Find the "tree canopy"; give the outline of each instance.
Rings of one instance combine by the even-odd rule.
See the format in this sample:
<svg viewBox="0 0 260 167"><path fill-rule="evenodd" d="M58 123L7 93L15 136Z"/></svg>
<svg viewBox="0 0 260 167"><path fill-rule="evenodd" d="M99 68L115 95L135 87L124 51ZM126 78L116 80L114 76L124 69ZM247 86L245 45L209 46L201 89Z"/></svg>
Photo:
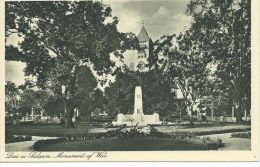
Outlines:
<svg viewBox="0 0 260 167"><path fill-rule="evenodd" d="M251 0L246 0L230 1L226 0L222 1L212 0L209 2L201 0L192 0L188 7L187 13L191 15L194 21L189 30L193 38L194 46L198 46L198 51L203 54L214 63L218 66L215 75L217 79L213 86L221 93L226 93L230 95L234 107L237 111L236 113L237 121L241 121L242 104L245 99L248 103L250 99L251 81ZM244 108L244 110L249 110L248 108Z"/></svg>
<svg viewBox="0 0 260 167"><path fill-rule="evenodd" d="M157 112L162 116L175 113L176 109L175 97L172 89L179 89L183 93L186 108L191 116L194 107L200 98L207 96L221 100L212 100L212 108L221 108L219 101L227 101L236 111L237 122L241 121L242 110L250 111L251 95L251 0L208 0L191 0L187 6L186 14L193 18L189 28L177 35L164 35L159 39L154 41L149 48L151 55L148 59L149 72L130 71L127 67L116 67L111 58L111 54L122 60L124 51L128 49L139 49L138 38L132 33L120 33L116 27L119 21L117 17L113 16L111 7L100 2L86 1L73 1L19 2L6 2L6 15L5 38L15 33L23 39L18 47L10 45L6 47L6 60L13 60L26 62L25 76L35 76L36 82L30 81L26 82L31 86L36 86L41 90L50 90L55 94L46 101L51 106L45 110L55 110L60 111L59 106L63 106L70 126L74 109L77 108L87 115L96 109L103 110L114 116L118 113L133 113L134 101L134 90L136 85L141 85L143 92L144 113L149 114ZM103 77L109 74L115 76L115 82L110 82L103 92L96 85L106 83L106 78L102 82L96 78ZM8 92L15 94L15 88L13 84L7 83ZM54 104L59 104L56 109Z"/></svg>
<svg viewBox="0 0 260 167"><path fill-rule="evenodd" d="M122 58L122 54L126 49L136 46L137 38L131 33L119 33L117 29L118 18L112 16L112 8L99 2L87 1L74 2L70 1L24 2L6 2L6 39L11 33L16 33L24 39L19 45L19 49L13 46L6 46L6 60L17 60L26 62L25 75L31 75L37 77L36 84L39 88L51 87L55 91L61 91L61 87L65 88L63 99L69 114L68 115L69 120L71 120L73 108L75 103L76 81L79 75L79 70L81 66L86 66L94 71L99 75L113 72L115 63L110 60L110 54L114 53L117 57ZM112 21L107 23L108 17L112 17Z"/></svg>
<svg viewBox="0 0 260 167"><path fill-rule="evenodd" d="M105 94L107 106L107 111L113 115L120 113L128 114L132 114L134 110L134 100L135 86L142 86L143 102L143 109L145 114L149 114L158 113L162 116L169 114L175 111L175 106L173 93L171 91L171 87L168 81L162 74L161 72L155 69L147 72L139 72L129 71L127 69L117 75L115 82L110 84L110 86L105 89Z"/></svg>

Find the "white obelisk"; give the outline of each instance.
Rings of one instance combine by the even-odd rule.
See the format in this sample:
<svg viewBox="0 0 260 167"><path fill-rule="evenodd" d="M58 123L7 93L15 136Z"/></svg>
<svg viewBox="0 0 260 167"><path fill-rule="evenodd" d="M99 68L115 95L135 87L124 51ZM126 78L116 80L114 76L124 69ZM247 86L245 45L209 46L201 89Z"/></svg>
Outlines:
<svg viewBox="0 0 260 167"><path fill-rule="evenodd" d="M31 108L31 120L34 120L34 108Z"/></svg>
<svg viewBox="0 0 260 167"><path fill-rule="evenodd" d="M143 120L143 114L144 116L143 111L142 96L142 91L141 86L136 86L135 91L135 99L134 108L134 112L133 116L135 117L135 121L140 122L144 121Z"/></svg>

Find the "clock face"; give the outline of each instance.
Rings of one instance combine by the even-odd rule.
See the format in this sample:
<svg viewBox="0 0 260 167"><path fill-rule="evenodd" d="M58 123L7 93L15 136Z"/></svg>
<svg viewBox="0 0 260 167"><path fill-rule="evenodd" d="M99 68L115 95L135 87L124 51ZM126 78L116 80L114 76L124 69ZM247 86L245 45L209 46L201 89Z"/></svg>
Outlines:
<svg viewBox="0 0 260 167"><path fill-rule="evenodd" d="M140 95L137 95L137 98L140 98Z"/></svg>

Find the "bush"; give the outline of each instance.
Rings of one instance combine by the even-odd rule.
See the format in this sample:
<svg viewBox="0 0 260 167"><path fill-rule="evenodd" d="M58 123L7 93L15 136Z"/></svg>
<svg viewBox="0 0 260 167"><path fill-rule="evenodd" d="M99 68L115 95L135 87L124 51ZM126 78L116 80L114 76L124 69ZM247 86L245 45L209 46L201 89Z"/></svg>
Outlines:
<svg viewBox="0 0 260 167"><path fill-rule="evenodd" d="M190 121L191 117L188 115L184 115L181 117L182 121Z"/></svg>
<svg viewBox="0 0 260 167"><path fill-rule="evenodd" d="M12 134L8 131L6 131L5 134L5 143L22 142L20 141L31 141L32 139L32 137L31 136L21 135L14 135Z"/></svg>
<svg viewBox="0 0 260 167"><path fill-rule="evenodd" d="M222 139L218 138L216 139L212 139L209 137L205 137L201 139L203 140L202 141L207 145L207 149L210 150L215 150L223 146Z"/></svg>
<svg viewBox="0 0 260 167"><path fill-rule="evenodd" d="M239 133L232 133L231 136L233 138L246 138L250 139L251 137L251 132L243 132Z"/></svg>
<svg viewBox="0 0 260 167"><path fill-rule="evenodd" d="M176 139L192 139L193 137L193 139L198 137L197 136L189 132L179 132L175 133L172 133L170 134L171 138Z"/></svg>
<svg viewBox="0 0 260 167"><path fill-rule="evenodd" d="M63 138L59 138L55 139L51 139L43 140L39 140L34 143L32 147L34 150L38 150L45 147L46 145L53 144L65 141L67 139Z"/></svg>

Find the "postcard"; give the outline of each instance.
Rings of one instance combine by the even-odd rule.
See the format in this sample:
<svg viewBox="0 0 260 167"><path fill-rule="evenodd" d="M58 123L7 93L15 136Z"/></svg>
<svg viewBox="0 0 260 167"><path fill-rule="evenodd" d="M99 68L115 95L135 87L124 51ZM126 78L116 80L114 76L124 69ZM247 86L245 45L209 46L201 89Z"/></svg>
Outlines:
<svg viewBox="0 0 260 167"><path fill-rule="evenodd" d="M168 0L164 1L150 0L96 0L91 1L1 1L1 32L2 36L1 45L1 85L0 158L0 162L93 161L259 161L259 47L259 19L257 11L257 0L232 0L228 1L204 0Z"/></svg>

